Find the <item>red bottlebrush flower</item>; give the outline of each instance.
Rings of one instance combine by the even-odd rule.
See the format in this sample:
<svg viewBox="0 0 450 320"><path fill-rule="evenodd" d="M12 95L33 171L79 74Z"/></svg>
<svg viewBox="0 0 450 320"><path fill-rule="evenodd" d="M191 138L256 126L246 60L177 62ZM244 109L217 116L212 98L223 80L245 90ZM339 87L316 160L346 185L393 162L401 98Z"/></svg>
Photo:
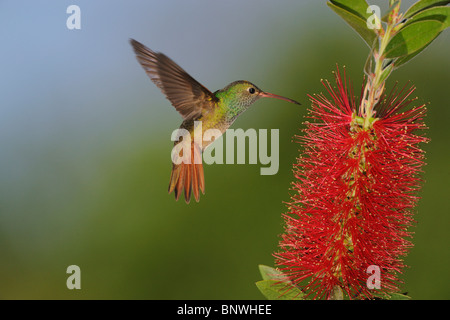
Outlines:
<svg viewBox="0 0 450 320"><path fill-rule="evenodd" d="M399 290L399 274L404 266L403 259L411 245L409 227L413 224L412 211L419 199L416 194L420 186L420 175L425 153L417 146L428 139L416 134L417 130L425 128L423 120L426 110L425 106L407 107L412 100L408 98L414 89L393 90L388 96L383 96L374 109L374 117L365 122L360 105L345 81L337 71L336 75L336 90L327 82L323 82L332 100L327 99L323 94L310 96L312 103L309 117L314 122L306 122L305 135L297 138L304 148L303 154L294 166L295 181L293 185L294 194L288 206L289 212L284 215L285 231L280 242L280 252L275 253L277 263L291 282L299 286L312 298L330 298L337 286L350 298L371 298L382 293L392 293ZM369 289L366 284L369 277L367 270L372 265L379 267L381 290Z"/></svg>

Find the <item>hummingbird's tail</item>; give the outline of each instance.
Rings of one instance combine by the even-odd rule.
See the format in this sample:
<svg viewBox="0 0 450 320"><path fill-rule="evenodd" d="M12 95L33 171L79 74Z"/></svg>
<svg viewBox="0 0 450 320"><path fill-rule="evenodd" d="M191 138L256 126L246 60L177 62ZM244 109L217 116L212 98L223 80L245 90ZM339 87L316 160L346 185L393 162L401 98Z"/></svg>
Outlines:
<svg viewBox="0 0 450 320"><path fill-rule="evenodd" d="M198 203L201 190L204 195L205 191L205 187L204 178L203 167L202 163L196 164L193 159L201 159L201 153L200 149L192 144L191 155L191 163L186 163L182 162L179 164L173 164L168 191L169 191L169 195L173 190L175 195L176 200L178 200L184 187L185 202L188 203L190 202L191 192L193 193L195 198Z"/></svg>

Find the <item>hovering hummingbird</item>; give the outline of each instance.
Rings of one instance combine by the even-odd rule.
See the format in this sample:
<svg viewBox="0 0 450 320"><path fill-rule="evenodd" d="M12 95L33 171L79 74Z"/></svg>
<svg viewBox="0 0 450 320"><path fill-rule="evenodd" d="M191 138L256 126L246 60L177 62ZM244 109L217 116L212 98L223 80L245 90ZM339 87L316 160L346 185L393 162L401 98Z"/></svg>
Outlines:
<svg viewBox="0 0 450 320"><path fill-rule="evenodd" d="M184 119L179 129L187 129L192 136L194 129L194 121L202 121L202 138L204 132L209 129L218 129L223 134L243 111L248 109L254 102L263 97L275 98L301 105L297 101L263 91L249 81L242 80L233 82L223 88L212 93L197 81L167 56L153 51L134 39L129 39L138 60L149 77L164 94ZM173 163L169 186L169 195L173 190L177 201L184 187L185 202L190 203L191 191L198 203L200 191L204 194L205 187L202 163L195 163L194 158L201 159L201 153L211 142L202 139L201 147L193 139L191 143L191 153L192 161L188 163L182 162L178 164ZM176 141L175 145L181 142Z"/></svg>

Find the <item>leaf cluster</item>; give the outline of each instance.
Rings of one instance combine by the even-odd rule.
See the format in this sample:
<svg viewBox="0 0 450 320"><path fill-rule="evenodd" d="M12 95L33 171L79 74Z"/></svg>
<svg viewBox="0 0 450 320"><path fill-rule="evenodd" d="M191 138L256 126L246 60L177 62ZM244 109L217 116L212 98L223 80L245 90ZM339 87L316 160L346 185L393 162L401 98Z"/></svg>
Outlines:
<svg viewBox="0 0 450 320"><path fill-rule="evenodd" d="M430 45L430 43L438 37L440 33L450 26L450 6L446 6L450 3L450 0L421 0L412 5L404 14L399 13L400 1L390 1L390 7L387 13L381 17L377 17L365 0L331 0L326 4L335 12L340 16L359 34L369 47L373 50L379 46L388 25L392 23L392 32L388 42L384 51L384 55L389 64L391 64L397 68L414 58L421 52ZM375 19L379 24L380 28L371 28L368 23L369 19Z"/></svg>

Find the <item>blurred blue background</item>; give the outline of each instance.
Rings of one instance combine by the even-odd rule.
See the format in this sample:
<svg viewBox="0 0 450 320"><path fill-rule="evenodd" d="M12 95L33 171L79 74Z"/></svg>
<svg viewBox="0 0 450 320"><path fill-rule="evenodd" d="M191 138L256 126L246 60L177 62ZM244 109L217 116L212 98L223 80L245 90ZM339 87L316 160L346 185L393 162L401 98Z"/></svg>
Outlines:
<svg viewBox="0 0 450 320"><path fill-rule="evenodd" d="M260 279L258 264L274 265L273 259L283 227L284 202L289 200L292 165L299 153L299 146L291 141L294 135L299 134L309 101L307 95L323 91L320 79L332 79L337 64L345 67L356 89L361 86L363 65L368 53L367 45L322 1L267 0L187 1L22 1L2 0L0 6L0 206L0 299L263 299L254 283ZM260 101L236 121L233 128L280 129L280 170L276 176L260 176L260 165L205 165L206 195L188 205L167 194L170 171L171 132L181 124L181 117L148 78L136 60L128 42L132 37L156 51L164 52L212 92L239 78L252 81L264 90L291 97L303 103L302 108L274 100ZM389 88L397 79L401 85L410 80L417 88L418 103L429 103L427 158L420 204L415 210L414 247L405 260L409 267L404 272L404 290L417 299L450 299L449 250L449 137L450 34L447 30L416 59L394 73L388 81ZM73 263L81 268L81 290L68 290L66 268ZM81 30L67 30L67 6L77 4L81 10ZM370 1L385 8L385 1ZM413 1L404 1L405 9Z"/></svg>

